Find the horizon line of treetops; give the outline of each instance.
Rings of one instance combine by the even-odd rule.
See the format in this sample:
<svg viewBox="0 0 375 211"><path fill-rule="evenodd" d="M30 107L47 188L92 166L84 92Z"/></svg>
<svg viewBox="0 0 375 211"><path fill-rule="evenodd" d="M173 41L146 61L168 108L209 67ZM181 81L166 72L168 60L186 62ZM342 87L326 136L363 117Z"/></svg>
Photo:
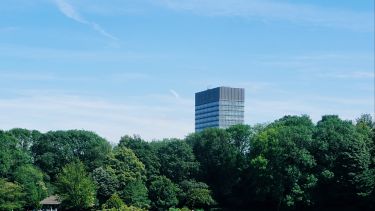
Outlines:
<svg viewBox="0 0 375 211"><path fill-rule="evenodd" d="M92 132L80 130L42 132L17 128L6 131L0 131L0 210L31 210L41 208L40 201L48 196L56 195L61 203L59 209L66 210L210 210L375 210L375 124L370 114L364 114L355 121L342 120L336 115L325 115L315 125L308 116L285 116L268 124L246 125L236 125L226 129L213 128L190 134L185 139L170 139L148 142L137 136L123 136L117 145L113 146L105 139Z"/></svg>

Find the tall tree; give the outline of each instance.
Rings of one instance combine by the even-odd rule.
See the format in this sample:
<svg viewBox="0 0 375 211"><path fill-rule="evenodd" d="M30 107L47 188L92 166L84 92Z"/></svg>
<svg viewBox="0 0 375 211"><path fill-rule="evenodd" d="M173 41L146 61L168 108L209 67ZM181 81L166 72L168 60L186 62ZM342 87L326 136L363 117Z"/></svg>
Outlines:
<svg viewBox="0 0 375 211"><path fill-rule="evenodd" d="M303 206L310 205L312 201L311 193L316 184L317 179L314 173L314 168L316 164L314 157L310 154L309 150L311 146L314 126L308 116L287 116L276 121L268 126L256 136L253 142L251 154L251 175L250 179L254 189L256 197L272 209L277 209L289 207Z"/></svg>
<svg viewBox="0 0 375 211"><path fill-rule="evenodd" d="M313 152L318 164L318 172L320 172L319 183L317 198L320 206L325 206L330 205L338 207L350 207L361 202L370 195L373 185L373 176L371 172L370 165L371 161L369 149L364 138L350 121L343 121L337 116L332 115L328 116L323 116L321 121L317 123L317 130L314 136L314 145Z"/></svg>
<svg viewBox="0 0 375 211"><path fill-rule="evenodd" d="M159 175L160 173L159 168L160 170L160 163L155 151L150 145L149 143L143 140L138 136L132 136L134 137L128 136L126 135L121 138L118 147L125 147L130 149L134 152L137 157L145 166L145 167L147 178L151 178L153 176Z"/></svg>
<svg viewBox="0 0 375 211"><path fill-rule="evenodd" d="M244 125L238 124L240 125L235 125L228 128L227 131L229 133L232 144L236 147L241 154L245 154L249 152L250 151L251 141L252 137L254 136L254 132L252 128L248 125Z"/></svg>
<svg viewBox="0 0 375 211"><path fill-rule="evenodd" d="M129 182L122 191L122 195L126 204L128 204L136 207L141 208L147 209L150 208L150 201L148 197L148 190L146 186L145 185L144 181L140 180L134 180L130 182Z"/></svg>
<svg viewBox="0 0 375 211"><path fill-rule="evenodd" d="M141 206L141 208L147 208L149 205L149 201L147 195L147 189L145 185L145 167L135 155L132 150L124 147L116 147L113 152L110 156L107 162L106 170L111 174L115 176L118 182L118 187L117 191L122 199L128 204L137 206Z"/></svg>
<svg viewBox="0 0 375 211"><path fill-rule="evenodd" d="M374 142L375 123L371 115L367 114L364 114L360 116L362 117L357 118L356 123L356 128L357 132L361 135L369 150L372 158L371 163L371 168L375 168L375 140Z"/></svg>
<svg viewBox="0 0 375 211"><path fill-rule="evenodd" d="M158 143L161 145L157 149L157 155L160 161L161 166L160 169L161 174L164 175L176 183L180 182L187 179L192 179L197 173L199 168L199 164L196 160L191 147L185 142L180 140L174 139L176 140L172 140L162 141L165 143Z"/></svg>
<svg viewBox="0 0 375 211"><path fill-rule="evenodd" d="M42 172L31 165L23 165L18 168L15 173L14 176L16 182L21 185L25 194L24 200L25 200L27 209L40 208L40 201L44 199L47 195L47 189L45 184L43 180L43 174Z"/></svg>
<svg viewBox="0 0 375 211"><path fill-rule="evenodd" d="M93 179L86 172L84 164L80 161L75 161L68 164L63 168L61 173L59 173L56 184L57 188L56 192L59 197L60 198L65 209L76 210L84 210L94 206L95 201L96 189Z"/></svg>
<svg viewBox="0 0 375 211"><path fill-rule="evenodd" d="M150 185L149 191L150 198L152 202L152 205L153 209L158 210L167 210L168 208L177 206L178 202L177 194L179 190L177 186L169 179L164 176L159 176L154 178Z"/></svg>
<svg viewBox="0 0 375 211"><path fill-rule="evenodd" d="M26 164L30 164L31 162L31 157L29 156L23 151L18 147L18 141L12 136L0 130L0 179L1 177L8 178L12 178L14 173L18 167Z"/></svg>
<svg viewBox="0 0 375 211"><path fill-rule="evenodd" d="M207 184L201 182L197 182L193 180L183 180L179 185L179 186L181 190L179 196L180 200L180 206L184 207L185 206L186 206L192 209L203 208L207 209L211 206L215 205L216 203L212 197L211 195L211 191L208 186Z"/></svg>
<svg viewBox="0 0 375 211"><path fill-rule="evenodd" d="M70 130L68 131L62 131L50 132L43 134L40 138L36 140L32 148L33 155L35 159L35 164L38 166L51 177L52 181L54 181L55 177L62 167L76 159L81 160L91 173L96 168L102 166L107 156L111 150L110 144L104 139L92 132L77 130Z"/></svg>
<svg viewBox="0 0 375 211"><path fill-rule="evenodd" d="M98 167L100 168L95 169L92 174L94 180L97 187L97 198L101 204L107 201L112 195L116 193L116 192L119 188L119 181L118 181L116 176L113 171L106 169L102 167Z"/></svg>
<svg viewBox="0 0 375 211"><path fill-rule="evenodd" d="M186 140L192 147L195 155L201 166L200 178L211 187L215 196L219 203L227 202L232 195L233 188L239 180L240 171L238 168L239 156L239 152L233 144L227 131L222 129L213 128L211 129L207 129L202 132L189 135Z"/></svg>
<svg viewBox="0 0 375 211"><path fill-rule="evenodd" d="M17 146L25 152L31 154L31 147L38 138L42 135L39 131L35 130L30 130L19 128L15 128L8 131L6 133L14 137L18 142L17 141Z"/></svg>
<svg viewBox="0 0 375 211"><path fill-rule="evenodd" d="M8 211L15 210L21 210L25 203L24 199L22 198L26 195L23 192L22 187L17 184L10 182L9 182L4 179L0 178L0 210L10 210Z"/></svg>

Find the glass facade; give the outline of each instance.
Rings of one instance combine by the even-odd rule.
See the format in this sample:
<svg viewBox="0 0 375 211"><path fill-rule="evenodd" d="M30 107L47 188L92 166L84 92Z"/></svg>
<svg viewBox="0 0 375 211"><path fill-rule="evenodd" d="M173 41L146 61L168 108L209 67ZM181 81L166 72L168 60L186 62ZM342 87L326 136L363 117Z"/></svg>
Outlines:
<svg viewBox="0 0 375 211"><path fill-rule="evenodd" d="M198 132L203 130L203 129L212 127L227 128L232 125L244 123L244 89L240 88L218 87L219 88L209 89L195 94L195 131Z"/></svg>

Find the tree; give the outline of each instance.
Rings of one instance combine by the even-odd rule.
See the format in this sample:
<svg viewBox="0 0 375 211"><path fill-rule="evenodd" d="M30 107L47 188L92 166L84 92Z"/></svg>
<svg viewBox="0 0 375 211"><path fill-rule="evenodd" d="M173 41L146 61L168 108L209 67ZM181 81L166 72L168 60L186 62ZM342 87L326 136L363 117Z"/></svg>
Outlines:
<svg viewBox="0 0 375 211"><path fill-rule="evenodd" d="M18 167L26 164L30 164L31 162L31 158L17 146L18 143L16 139L0 130L0 179L1 177L8 178L12 178L14 173Z"/></svg>
<svg viewBox="0 0 375 211"><path fill-rule="evenodd" d="M98 199L100 203L104 203L106 201L114 194L115 194L119 187L118 181L116 175L112 172L114 171L109 171L103 168L104 167L100 167L96 169L95 169L92 174L94 180L97 188L97 199Z"/></svg>
<svg viewBox="0 0 375 211"><path fill-rule="evenodd" d="M22 187L17 184L10 182L9 182L4 179L0 178L0 210L21 210L25 203L26 202L22 199L25 195L23 192Z"/></svg>
<svg viewBox="0 0 375 211"><path fill-rule="evenodd" d="M149 203L147 196L147 189L145 186L145 168L144 166L135 155L132 150L124 147L116 147L111 155L109 156L109 160L107 161L106 170L111 174L115 176L118 182L118 187L117 191L122 199L128 204L142 207L143 208L147 208Z"/></svg>
<svg viewBox="0 0 375 211"><path fill-rule="evenodd" d="M26 208L40 208L40 201L44 199L47 195L47 189L45 184L43 180L43 174L42 172L31 165L23 165L17 169L14 176L16 181L20 184L23 189L23 192L25 195L24 199L26 203Z"/></svg>
<svg viewBox="0 0 375 211"><path fill-rule="evenodd" d="M26 152L31 155L31 147L38 138L42 135L39 131L35 130L30 130L18 128L15 128L8 131L7 130L7 134L11 135L13 137L17 140L17 144L18 148L19 148L25 152Z"/></svg>
<svg viewBox="0 0 375 211"><path fill-rule="evenodd" d="M358 118L356 120L356 124L359 125L363 124L367 126L369 128L374 128L375 126L375 122L373 120L372 116L369 114L363 114Z"/></svg>
<svg viewBox="0 0 375 211"><path fill-rule="evenodd" d="M145 183L141 180L136 180L129 182L121 193L126 203L132 205L136 207L147 209L150 207L150 201L148 198L148 190L145 185Z"/></svg>
<svg viewBox="0 0 375 211"><path fill-rule="evenodd" d="M81 160L91 173L96 168L102 166L111 149L110 144L104 139L92 132L77 130L70 130L68 131L59 131L44 133L40 138L36 140L34 144L31 148L34 156L36 165L50 176L53 182L55 180L55 176L61 171L62 167L76 159Z"/></svg>
<svg viewBox="0 0 375 211"><path fill-rule="evenodd" d="M86 172L84 164L80 161L75 161L63 167L62 172L58 176L56 185L58 190L56 192L62 202L62 205L67 209L78 210L82 210L87 209L93 206L95 201L96 189L94 182L90 176Z"/></svg>
<svg viewBox="0 0 375 211"><path fill-rule="evenodd" d="M233 144L227 131L223 129L211 128L188 136L186 140L192 147L195 155L200 164L201 170L199 175L203 182L207 183L212 189L215 197L219 203L226 203L232 196L233 187L236 185L239 180L240 173L240 169L238 168L240 160L239 152Z"/></svg>
<svg viewBox="0 0 375 211"><path fill-rule="evenodd" d="M272 209L279 209L283 207L294 207L311 205L312 201L311 193L316 184L317 179L314 173L314 168L316 164L314 157L310 154L309 150L311 146L314 126L308 116L287 116L269 125L254 138L251 152L250 169L250 184L249 188L253 188L255 194L248 195L255 195L256 199Z"/></svg>
<svg viewBox="0 0 375 211"><path fill-rule="evenodd" d="M251 144L251 140L254 135L254 133L252 129L249 125L244 125L238 124L240 125L235 125L228 128L227 131L229 133L232 144L237 148L240 153L244 155L245 154L249 152Z"/></svg>
<svg viewBox="0 0 375 211"><path fill-rule="evenodd" d="M143 140L138 136L135 136L131 137L126 135L122 137L118 145L118 147L125 147L130 149L134 152L137 157L145 166L147 178L151 178L151 177L159 175L160 163L155 151L150 145L149 143Z"/></svg>
<svg viewBox="0 0 375 211"><path fill-rule="evenodd" d="M171 180L164 176L159 176L154 178L154 179L151 183L149 189L149 195L152 202L152 207L155 209L161 210L165 210L178 204L177 194L179 190L178 188Z"/></svg>
<svg viewBox="0 0 375 211"><path fill-rule="evenodd" d="M119 184L125 186L128 181L140 179L141 180L145 180L145 168L143 164L135 155L132 150L124 147L116 147L113 152L112 155L111 153L107 162L107 167L117 176L119 180Z"/></svg>
<svg viewBox="0 0 375 211"><path fill-rule="evenodd" d="M116 193L112 195L105 203L106 204L103 204L102 208L105 209L113 209L113 208L118 210L124 206L125 204L117 194Z"/></svg>
<svg viewBox="0 0 375 211"><path fill-rule="evenodd" d="M180 197L180 205L182 206L186 206L192 209L201 208L207 208L215 204L216 203L213 198L212 199L211 192L207 184L201 182L197 182L193 180L184 180L186 181L182 181L179 185L180 189L181 189L179 199Z"/></svg>
<svg viewBox="0 0 375 211"><path fill-rule="evenodd" d="M161 174L164 175L173 181L177 183L187 179L192 179L197 173L199 168L199 164L196 160L191 147L186 142L179 140L170 140L166 141L165 140L157 150L157 155L160 161L161 166L160 169Z"/></svg>
<svg viewBox="0 0 375 211"><path fill-rule="evenodd" d="M370 166L375 169L375 143L374 139L375 135L375 123L373 120L371 115L367 114L362 114L361 117L356 120L356 128L357 132L361 135L366 145L370 152L372 158Z"/></svg>
<svg viewBox="0 0 375 211"><path fill-rule="evenodd" d="M360 204L370 195L374 185L373 180L374 176L370 168L371 159L369 149L364 138L363 134L360 134L351 121L343 121L337 116L331 115L329 116L323 116L321 121L318 122L316 132L314 135L313 153L317 161L317 172L320 173L317 200L320 206L326 206L331 205L337 207L350 207L356 204Z"/></svg>

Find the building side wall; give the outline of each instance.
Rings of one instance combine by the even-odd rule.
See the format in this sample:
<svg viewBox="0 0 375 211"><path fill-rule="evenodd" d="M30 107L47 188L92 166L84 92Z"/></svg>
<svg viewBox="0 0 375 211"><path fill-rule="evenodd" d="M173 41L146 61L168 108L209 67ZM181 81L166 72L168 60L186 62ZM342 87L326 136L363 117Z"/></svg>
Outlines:
<svg viewBox="0 0 375 211"><path fill-rule="evenodd" d="M222 100L221 102L220 100L219 113L219 117L220 115L219 122L219 127L222 128L227 128L233 125L239 124L243 124L244 122L244 101L234 101Z"/></svg>
<svg viewBox="0 0 375 211"><path fill-rule="evenodd" d="M195 94L195 130L198 132L206 128L214 127L225 128L229 127L236 124L244 124L244 89L237 88L223 87L217 87L219 88L210 89L205 91L199 92Z"/></svg>

